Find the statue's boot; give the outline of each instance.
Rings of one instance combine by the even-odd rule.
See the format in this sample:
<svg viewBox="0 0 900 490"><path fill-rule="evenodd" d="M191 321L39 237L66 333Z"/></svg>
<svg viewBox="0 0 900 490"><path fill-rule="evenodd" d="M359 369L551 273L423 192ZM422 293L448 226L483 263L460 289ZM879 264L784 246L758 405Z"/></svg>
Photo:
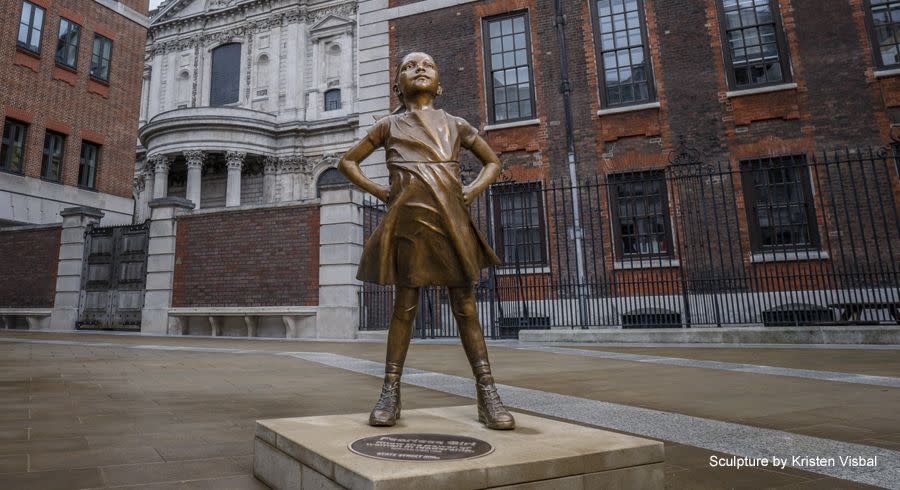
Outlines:
<svg viewBox="0 0 900 490"><path fill-rule="evenodd" d="M510 430L515 428L515 421L513 417L503 404L498 393L492 376L490 372L490 367L487 361L480 361L473 369L476 375L476 389L478 416L479 422L483 423L488 429L503 430Z"/></svg>
<svg viewBox="0 0 900 490"><path fill-rule="evenodd" d="M379 399L370 415L369 421L369 425L373 426L386 427L394 426L401 413L400 382L400 376L396 374L386 374Z"/></svg>

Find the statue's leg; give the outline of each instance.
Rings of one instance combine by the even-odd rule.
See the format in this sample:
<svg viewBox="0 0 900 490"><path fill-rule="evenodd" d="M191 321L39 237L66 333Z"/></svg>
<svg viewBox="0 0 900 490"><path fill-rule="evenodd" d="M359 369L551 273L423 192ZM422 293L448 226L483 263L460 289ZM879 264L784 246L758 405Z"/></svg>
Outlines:
<svg viewBox="0 0 900 490"><path fill-rule="evenodd" d="M472 287L449 288L451 307L458 326L460 337L475 378L479 420L491 429L513 429L515 425L514 418L503 405L495 386L488 357L486 344L478 316L473 286Z"/></svg>
<svg viewBox="0 0 900 490"><path fill-rule="evenodd" d="M384 383L380 397L370 416L369 423L374 426L394 426L401 413L400 380L411 337L412 325L415 319L418 305L419 288L396 286L394 309L389 328L386 354Z"/></svg>

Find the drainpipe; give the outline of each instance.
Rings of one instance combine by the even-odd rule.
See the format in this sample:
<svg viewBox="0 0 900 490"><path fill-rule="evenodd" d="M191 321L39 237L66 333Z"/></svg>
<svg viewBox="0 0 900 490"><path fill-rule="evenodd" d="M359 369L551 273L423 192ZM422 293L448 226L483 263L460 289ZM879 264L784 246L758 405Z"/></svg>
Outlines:
<svg viewBox="0 0 900 490"><path fill-rule="evenodd" d="M587 328L587 294L585 286L586 280L583 245L583 230L581 224L581 217L576 166L576 158L571 106L571 86L568 75L567 52L565 38L565 30L566 18L563 11L562 0L555 0L555 24L558 39L561 76L562 80L560 89L563 96L569 175L572 188L573 232L576 250L577 285L579 308L579 318L582 328Z"/></svg>

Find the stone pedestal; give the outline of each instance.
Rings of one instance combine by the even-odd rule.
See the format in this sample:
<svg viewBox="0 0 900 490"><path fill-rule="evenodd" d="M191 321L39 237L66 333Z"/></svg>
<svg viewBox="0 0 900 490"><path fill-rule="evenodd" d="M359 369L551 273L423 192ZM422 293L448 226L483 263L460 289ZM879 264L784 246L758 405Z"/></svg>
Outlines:
<svg viewBox="0 0 900 490"><path fill-rule="evenodd" d="M377 428L366 425L369 413L258 421L254 446L253 475L274 489L360 489L377 490L400 489L485 489L552 490L610 488L655 490L664 488L663 464L664 454L662 443L640 438L517 413L517 428L513 431L495 431L484 428L477 420L474 405L404 411L396 427ZM491 443L495 451L479 458L451 461L391 461L371 458L353 453L347 447L354 441L364 437L400 433L429 433L471 437Z"/></svg>

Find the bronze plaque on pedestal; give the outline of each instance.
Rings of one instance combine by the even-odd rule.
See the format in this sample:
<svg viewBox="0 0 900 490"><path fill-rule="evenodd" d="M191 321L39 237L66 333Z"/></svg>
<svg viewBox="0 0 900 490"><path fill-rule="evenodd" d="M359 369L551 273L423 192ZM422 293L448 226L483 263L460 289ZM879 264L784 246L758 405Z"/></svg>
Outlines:
<svg viewBox="0 0 900 490"><path fill-rule="evenodd" d="M469 437L440 434L429 434L390 434L374 436L359 439L350 444L349 449L353 452L368 457L379 459L401 461L444 461L470 459L480 457L491 453L494 449L492 445L485 441Z"/></svg>

